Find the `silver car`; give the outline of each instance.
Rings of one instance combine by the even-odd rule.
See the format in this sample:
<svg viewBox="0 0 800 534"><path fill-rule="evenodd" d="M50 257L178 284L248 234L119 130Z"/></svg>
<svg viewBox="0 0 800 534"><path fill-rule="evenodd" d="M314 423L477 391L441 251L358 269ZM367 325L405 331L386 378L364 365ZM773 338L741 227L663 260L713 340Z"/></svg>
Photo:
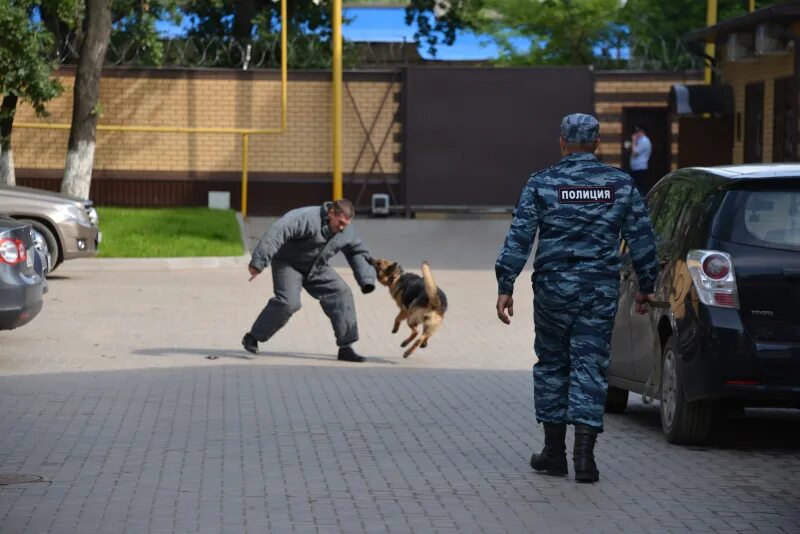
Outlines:
<svg viewBox="0 0 800 534"><path fill-rule="evenodd" d="M55 270L60 263L67 259L96 256L101 236L98 225L98 216L92 202L49 191L23 187L0 186L0 212L32 226L37 248L48 254L51 260L50 271Z"/></svg>

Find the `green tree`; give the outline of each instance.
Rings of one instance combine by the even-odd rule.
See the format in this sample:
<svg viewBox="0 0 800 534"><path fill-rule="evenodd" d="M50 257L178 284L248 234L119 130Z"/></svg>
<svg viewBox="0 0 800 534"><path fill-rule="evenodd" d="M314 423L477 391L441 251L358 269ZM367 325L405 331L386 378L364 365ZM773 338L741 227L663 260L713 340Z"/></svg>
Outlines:
<svg viewBox="0 0 800 534"><path fill-rule="evenodd" d="M468 16L471 27L491 35L497 44L500 52L498 63L508 65L582 65L617 66L621 59L612 52L625 42L625 31L618 23L621 5L620 0L485 0L482 8ZM513 43L522 39L527 40L527 50L517 49Z"/></svg>
<svg viewBox="0 0 800 534"><path fill-rule="evenodd" d="M52 77L53 63L48 57L53 41L52 35L44 29L40 23L33 21L32 13L39 4L34 0L6 0L0 3L0 93L2 100L0 107L0 184L15 185L12 143L11 145L13 122L18 102L21 100L30 104L39 116L47 115L45 104L63 91L63 87Z"/></svg>
<svg viewBox="0 0 800 534"><path fill-rule="evenodd" d="M253 58L267 57L261 64L279 65L280 61L279 35L281 30L280 23L280 3L272 0L183 0L180 4L181 11L195 21L188 33L189 41L200 43L205 49L205 57L216 57L214 66L240 66L247 44L251 45ZM327 0L289 0L287 4L288 62L290 68L324 68L330 65L331 3Z"/></svg>
<svg viewBox="0 0 800 534"><path fill-rule="evenodd" d="M410 0L406 8L405 21L407 25L417 24L417 29L414 39L428 47L428 52L435 56L439 45L452 45L455 41L458 30L464 30L475 29L477 18L484 8L488 0Z"/></svg>
<svg viewBox="0 0 800 534"><path fill-rule="evenodd" d="M111 46L116 49L116 55L118 60L127 64L152 65L157 66L163 64L165 59L165 44L156 27L157 21L168 21L178 24L182 22L182 13L179 9L179 0L114 0L112 4L112 27Z"/></svg>
<svg viewBox="0 0 800 534"><path fill-rule="evenodd" d="M706 2L694 0L628 0L620 14L620 22L628 27L630 32L630 44L631 66L635 68L652 69L677 69L698 67L703 64L698 54L700 49L692 50L690 45L683 41L684 36L688 33L706 26ZM718 0L718 21L746 14L748 2L745 0ZM780 2L782 0L758 0L755 7L760 8Z"/></svg>

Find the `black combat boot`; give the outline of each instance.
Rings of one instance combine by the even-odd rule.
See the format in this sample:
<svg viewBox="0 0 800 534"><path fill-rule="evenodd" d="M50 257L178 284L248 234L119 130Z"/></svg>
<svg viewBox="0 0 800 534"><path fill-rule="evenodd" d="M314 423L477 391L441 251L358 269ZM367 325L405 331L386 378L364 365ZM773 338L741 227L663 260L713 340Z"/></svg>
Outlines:
<svg viewBox="0 0 800 534"><path fill-rule="evenodd" d="M258 355L259 351L258 346L258 342L250 333L246 333L243 338L242 341L243 348L247 351L253 354Z"/></svg>
<svg viewBox="0 0 800 534"><path fill-rule="evenodd" d="M573 456L573 464L575 472L575 480L578 482L586 482L590 483L599 481L599 472L596 466L593 452L598 432L596 428L587 425L575 424L575 436Z"/></svg>
<svg viewBox="0 0 800 534"><path fill-rule="evenodd" d="M338 360L344 361L355 362L359 363L363 362L367 359L357 354L352 347L348 346L346 347L340 347L338 353Z"/></svg>
<svg viewBox="0 0 800 534"><path fill-rule="evenodd" d="M541 453L532 455L530 463L531 467L537 471L545 471L546 475L560 476L564 476L568 474L565 439L566 435L566 423L543 423L545 434L545 445Z"/></svg>

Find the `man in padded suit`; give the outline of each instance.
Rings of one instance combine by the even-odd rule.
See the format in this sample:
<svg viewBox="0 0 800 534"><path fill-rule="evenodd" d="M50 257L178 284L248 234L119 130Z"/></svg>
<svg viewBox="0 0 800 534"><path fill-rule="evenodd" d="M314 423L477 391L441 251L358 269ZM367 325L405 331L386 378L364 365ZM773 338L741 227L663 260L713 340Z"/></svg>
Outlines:
<svg viewBox="0 0 800 534"><path fill-rule="evenodd" d="M290 211L273 224L263 236L254 250L248 267L251 281L271 264L275 296L271 298L242 341L243 348L254 354L258 354L258 342L265 342L287 323L291 316L300 309L300 292L302 287L314 298L318 300L332 324L338 347L338 359L353 362L363 362L365 358L357 354L352 347L358 336L355 307L350 288L327 262L340 251L345 255L364 294L374 290L376 275L374 268L367 261L370 254L350 224L354 216L354 206L348 199L341 199L318 206L304 207Z"/></svg>

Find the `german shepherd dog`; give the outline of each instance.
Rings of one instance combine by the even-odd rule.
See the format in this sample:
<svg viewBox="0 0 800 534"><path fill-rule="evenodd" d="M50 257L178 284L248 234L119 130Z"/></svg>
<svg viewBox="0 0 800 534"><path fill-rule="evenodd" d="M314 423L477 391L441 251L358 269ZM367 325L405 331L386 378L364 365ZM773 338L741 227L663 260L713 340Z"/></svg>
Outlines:
<svg viewBox="0 0 800 534"><path fill-rule="evenodd" d="M389 292L400 309L393 326L392 333L398 333L401 321L406 320L412 334L402 342L401 347L405 347L414 340L413 345L404 352L405 359L418 347L425 348L429 339L436 331L442 323L447 307L447 299L445 293L437 287L427 262L422 263L422 276L406 272L395 262L385 259L376 259L370 258L368 262L376 268L378 281L389 288ZM422 335L414 341L418 334L417 326L422 325Z"/></svg>

